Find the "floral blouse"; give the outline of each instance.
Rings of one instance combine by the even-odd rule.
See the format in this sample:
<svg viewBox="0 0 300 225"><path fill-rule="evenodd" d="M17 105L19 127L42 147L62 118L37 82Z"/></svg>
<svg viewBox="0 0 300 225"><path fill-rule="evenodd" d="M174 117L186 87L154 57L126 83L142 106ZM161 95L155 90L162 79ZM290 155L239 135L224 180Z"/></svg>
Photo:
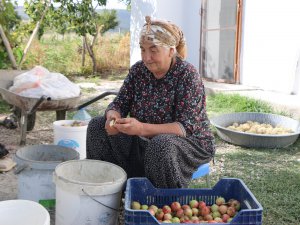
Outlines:
<svg viewBox="0 0 300 225"><path fill-rule="evenodd" d="M122 118L129 116L135 118L141 122L156 124L161 124L165 123L178 122L182 125L186 132L187 137L191 136L197 139L208 139L213 140L209 127L209 121L206 114L206 105L205 92L203 84L199 74L193 65L177 57L175 64L162 79L156 79L152 73L148 70L141 60L132 66L122 86L118 95L106 110L115 110L121 113Z"/></svg>

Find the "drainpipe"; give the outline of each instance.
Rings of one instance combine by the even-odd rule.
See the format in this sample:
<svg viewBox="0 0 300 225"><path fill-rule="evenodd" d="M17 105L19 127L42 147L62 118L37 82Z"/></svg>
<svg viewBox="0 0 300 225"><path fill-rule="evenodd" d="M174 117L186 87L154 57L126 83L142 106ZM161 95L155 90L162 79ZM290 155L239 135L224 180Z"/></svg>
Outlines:
<svg viewBox="0 0 300 225"><path fill-rule="evenodd" d="M298 95L300 90L299 91L300 87L300 49L298 52L298 59L296 64L295 77L293 87L291 94L294 95Z"/></svg>

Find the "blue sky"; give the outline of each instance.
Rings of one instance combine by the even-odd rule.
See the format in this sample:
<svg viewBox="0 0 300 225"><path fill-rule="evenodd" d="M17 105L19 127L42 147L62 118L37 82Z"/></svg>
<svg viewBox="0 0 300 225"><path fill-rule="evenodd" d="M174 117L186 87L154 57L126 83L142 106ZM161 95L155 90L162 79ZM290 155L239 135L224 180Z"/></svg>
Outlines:
<svg viewBox="0 0 300 225"><path fill-rule="evenodd" d="M106 8L109 9L126 9L126 5L124 3L120 3L119 0L107 0L107 3ZM19 6L22 6L24 2L24 0L17 0Z"/></svg>

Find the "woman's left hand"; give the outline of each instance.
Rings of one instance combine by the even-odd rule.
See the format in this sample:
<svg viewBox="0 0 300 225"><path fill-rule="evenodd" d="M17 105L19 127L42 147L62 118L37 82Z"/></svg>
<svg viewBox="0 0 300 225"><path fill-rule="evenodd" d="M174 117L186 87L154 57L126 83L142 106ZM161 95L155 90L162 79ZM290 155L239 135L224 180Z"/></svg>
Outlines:
<svg viewBox="0 0 300 225"><path fill-rule="evenodd" d="M143 123L134 118L120 118L122 119L117 119L114 125L114 129L115 128L120 132L130 135L135 135L142 136L143 127Z"/></svg>

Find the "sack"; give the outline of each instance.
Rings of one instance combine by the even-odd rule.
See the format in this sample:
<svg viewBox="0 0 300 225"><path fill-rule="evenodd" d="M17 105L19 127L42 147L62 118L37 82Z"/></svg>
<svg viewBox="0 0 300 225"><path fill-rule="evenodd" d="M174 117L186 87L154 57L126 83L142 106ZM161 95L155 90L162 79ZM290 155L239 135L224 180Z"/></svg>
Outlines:
<svg viewBox="0 0 300 225"><path fill-rule="evenodd" d="M44 95L51 98L55 100L76 97L80 95L80 87L72 82L67 78L63 75L59 73L51 73L45 68L41 66L36 66L31 70L27 72L23 73L19 75L14 78L13 86L10 87L9 90L24 97L39 98Z"/></svg>
<svg viewBox="0 0 300 225"><path fill-rule="evenodd" d="M14 167L16 166L16 162L14 162L11 158L7 157L3 157L5 158L0 159L0 172L6 172L10 170Z"/></svg>

